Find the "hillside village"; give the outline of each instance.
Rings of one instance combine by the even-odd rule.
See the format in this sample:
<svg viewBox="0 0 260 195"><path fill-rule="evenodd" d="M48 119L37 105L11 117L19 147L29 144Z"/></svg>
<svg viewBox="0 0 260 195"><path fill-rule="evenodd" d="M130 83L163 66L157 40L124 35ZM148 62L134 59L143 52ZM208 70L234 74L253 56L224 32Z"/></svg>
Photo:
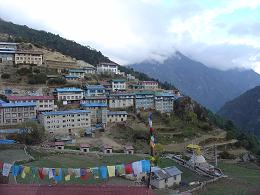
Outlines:
<svg viewBox="0 0 260 195"><path fill-rule="evenodd" d="M171 188L183 185L185 190L189 189L193 186L204 186L205 183L198 182L191 185L181 184L183 171L178 169L179 165L185 168L185 174L195 174L197 180L205 181L205 177L213 178L210 182L214 182L216 178L221 178L225 176L223 172L209 163L216 163L216 157L228 148L230 155L240 161L239 156L243 153L249 154L244 148L234 147L238 140L228 138L227 132L209 123L207 118L202 112L200 107L196 105L187 97L183 95L177 90L165 90L160 83L154 80L140 80L133 75L120 71L120 65L113 62L101 62L93 65L45 48L41 48L29 43L22 43L0 42L0 92L1 96L0 105L0 135L3 140L16 137L12 135L26 132L27 128L21 128L21 125L31 121L41 125L45 130L46 136L41 144L33 146L33 150L61 154L60 158L64 158L63 153L89 154L91 158L97 158L90 155L99 154L128 155L123 159L131 162L135 159L147 158L150 150L147 135L151 129L148 120L149 113L153 113L153 127L156 132L156 143L162 146L165 153L163 163L167 164L169 160L174 161L174 166L155 167L151 170L154 174L151 182L153 187L158 189ZM184 125L176 114L177 110L188 122ZM216 141L219 145L220 151L216 154ZM185 154L186 158L181 158L179 154ZM196 116L191 111L198 110ZM248 156L249 160L254 160L252 156ZM118 162L113 159L109 162ZM181 104L186 101L189 104Z"/></svg>

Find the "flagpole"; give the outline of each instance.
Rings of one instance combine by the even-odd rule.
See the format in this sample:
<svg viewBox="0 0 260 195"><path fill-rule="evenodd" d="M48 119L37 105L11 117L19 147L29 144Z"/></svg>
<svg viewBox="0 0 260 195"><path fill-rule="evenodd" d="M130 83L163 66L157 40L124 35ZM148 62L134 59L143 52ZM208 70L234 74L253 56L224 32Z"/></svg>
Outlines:
<svg viewBox="0 0 260 195"><path fill-rule="evenodd" d="M152 125L152 114L153 113L149 112L148 120L149 126L150 138L149 142L150 148L150 154L153 160L154 156L154 135ZM151 171L152 163L150 163L150 170L148 179L148 183L147 187L150 188L151 188L151 178L152 174Z"/></svg>

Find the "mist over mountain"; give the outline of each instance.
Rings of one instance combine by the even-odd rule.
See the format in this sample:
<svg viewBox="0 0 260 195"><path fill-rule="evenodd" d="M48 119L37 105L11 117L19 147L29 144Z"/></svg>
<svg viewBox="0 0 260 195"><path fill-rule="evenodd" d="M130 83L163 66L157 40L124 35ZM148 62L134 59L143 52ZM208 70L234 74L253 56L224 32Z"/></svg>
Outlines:
<svg viewBox="0 0 260 195"><path fill-rule="evenodd" d="M191 59L179 52L174 52L176 53L162 62L161 63L153 60L148 60L138 63L130 65L133 68L138 71L144 72L150 76L160 80L169 82L173 84L185 94L190 96L197 101L208 108L215 112L219 110L221 106L223 106L225 102L229 101L238 96L244 92L260 84L260 75L252 70L244 70L238 69L226 70L226 71L208 67L205 65L197 61Z"/></svg>

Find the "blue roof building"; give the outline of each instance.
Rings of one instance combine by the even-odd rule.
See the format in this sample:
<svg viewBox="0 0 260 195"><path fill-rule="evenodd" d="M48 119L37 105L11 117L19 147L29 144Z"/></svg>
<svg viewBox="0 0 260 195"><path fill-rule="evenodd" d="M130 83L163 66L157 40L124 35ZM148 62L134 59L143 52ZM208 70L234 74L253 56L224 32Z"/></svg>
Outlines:
<svg viewBox="0 0 260 195"><path fill-rule="evenodd" d="M73 92L71 93L76 92L83 92L83 90L79 88L71 87L73 88L57 88L56 87L55 92L60 93L70 93Z"/></svg>
<svg viewBox="0 0 260 195"><path fill-rule="evenodd" d="M86 85L84 89L85 91L85 97L90 96L104 96L106 92L105 87L102 85L87 85L87 87Z"/></svg>
<svg viewBox="0 0 260 195"><path fill-rule="evenodd" d="M31 107L36 106L36 103L30 102L21 102L17 103L2 103L1 102L0 107L4 108L11 107Z"/></svg>
<svg viewBox="0 0 260 195"><path fill-rule="evenodd" d="M58 115L66 115L77 114L86 113L90 113L90 111L88 110L67 110L63 111L58 111L44 112L40 113L45 116Z"/></svg>

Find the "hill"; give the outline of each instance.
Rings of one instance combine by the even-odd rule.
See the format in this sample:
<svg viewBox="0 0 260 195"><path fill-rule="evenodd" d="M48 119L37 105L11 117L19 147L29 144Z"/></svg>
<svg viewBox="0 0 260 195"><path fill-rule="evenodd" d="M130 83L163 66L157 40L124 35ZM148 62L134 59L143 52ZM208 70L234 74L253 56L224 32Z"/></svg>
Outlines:
<svg viewBox="0 0 260 195"><path fill-rule="evenodd" d="M260 137L260 86L258 86L254 88L250 90L249 90L231 101L227 102L218 112L218 114L224 117L228 118L234 122L237 126L246 131L252 132L253 133Z"/></svg>
<svg viewBox="0 0 260 195"><path fill-rule="evenodd" d="M161 63L152 60L148 60L138 64L129 65L133 68L138 71L144 72L150 76L158 79L164 82L174 83L175 86L185 94L191 96L195 100L213 111L217 111L226 102L241 94L247 90L252 88L260 84L260 77L257 73L252 70L241 70L235 69L231 70L223 71L208 67L201 63L193 60L187 57L180 52L176 52L176 53Z"/></svg>

